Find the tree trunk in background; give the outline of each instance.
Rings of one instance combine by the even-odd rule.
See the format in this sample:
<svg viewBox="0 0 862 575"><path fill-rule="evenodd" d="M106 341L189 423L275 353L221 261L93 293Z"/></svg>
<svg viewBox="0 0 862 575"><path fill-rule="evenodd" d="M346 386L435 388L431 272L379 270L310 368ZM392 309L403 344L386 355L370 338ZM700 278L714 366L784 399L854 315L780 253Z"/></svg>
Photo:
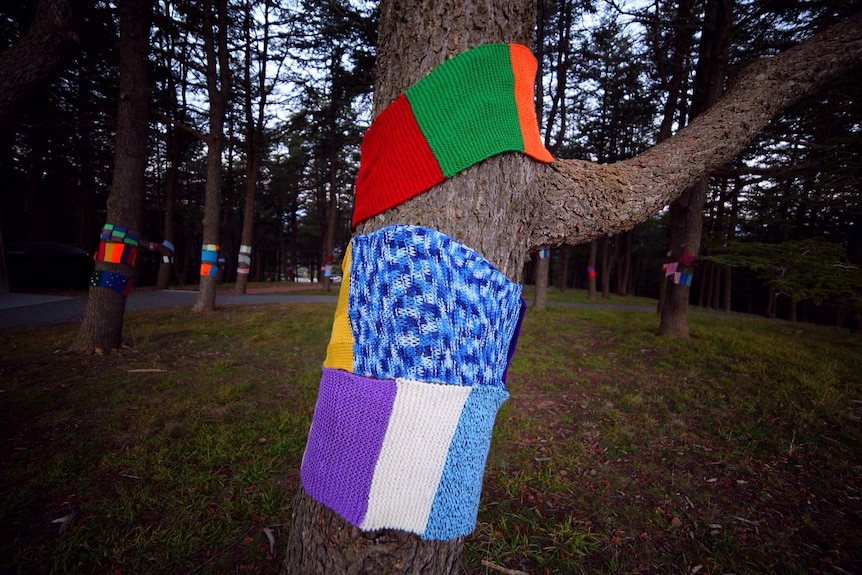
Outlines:
<svg viewBox="0 0 862 575"><path fill-rule="evenodd" d="M560 268L559 270L556 284L559 291L564 292L567 286L568 266L570 248L569 244L565 244L560 247Z"/></svg>
<svg viewBox="0 0 862 575"><path fill-rule="evenodd" d="M611 269L613 264L610 252L611 246L610 247L611 238L606 236L601 240L602 248L602 258L601 281L602 298L605 299L609 298L610 294L610 283Z"/></svg>
<svg viewBox="0 0 862 575"><path fill-rule="evenodd" d="M240 294L246 294L251 262L246 260L252 257L251 250L254 232L255 199L264 149L264 131L265 110L267 102L266 75L266 67L268 59L269 37L269 4L265 3L263 9L263 35L258 48L253 44L251 32L252 8L251 2L247 1L245 7L245 32L246 36L245 57L245 111L247 128L246 137L246 186L241 243L247 253L239 253L235 291ZM251 52L258 49L261 53L258 63L257 83L258 97L256 116L253 112L251 70Z"/></svg>
<svg viewBox="0 0 862 575"><path fill-rule="evenodd" d="M184 148L188 139L178 132L179 131L171 125L167 126L166 142L166 153L168 161L168 166L165 177L165 203L163 229L164 242L174 246L176 241L174 225L177 193L180 169ZM169 288L173 273L175 257L174 250L163 248L160 256L159 269L155 289L162 290Z"/></svg>
<svg viewBox="0 0 862 575"><path fill-rule="evenodd" d="M469 168L432 189L358 226L357 233L369 233L398 222L430 227L476 250L512 281L519 281L526 256L542 246L579 243L627 230L652 215L687 188L733 158L773 116L836 76L855 70L862 52L862 17L848 20L789 51L744 69L725 99L675 136L632 159L607 165L565 159L540 165L517 154L500 154ZM409 86L449 56L486 42L510 42L531 45L536 13L535 3L504 0L459 3L457 11L450 3L381 0L373 116L377 114ZM457 571L463 541L422 541L417 536L390 529L367 533L345 527L330 509L314 504L300 487L297 498L283 571L295 575L315 573L451 573Z"/></svg>
<svg viewBox="0 0 862 575"><path fill-rule="evenodd" d="M694 87L694 91L689 116L694 119L715 103L721 93L728 60L728 43L733 22L731 0L710 0L707 4ZM708 185L708 175L704 175L701 180L684 192L670 207L668 252L671 261L679 261L683 254L697 255L700 249L703 213ZM688 338L688 311L690 287L673 281L673 275L665 278L666 289L659 330L660 335L683 338ZM680 264L679 272L694 273L694 267Z"/></svg>
<svg viewBox="0 0 862 575"><path fill-rule="evenodd" d="M535 291L534 296L533 309L537 311L545 311L547 308L547 302L549 279L549 267L550 258L548 253L544 258L542 252L538 252L535 257Z"/></svg>
<svg viewBox="0 0 862 575"><path fill-rule="evenodd" d="M588 299L592 300L596 299L597 290L596 277L597 245L597 240L592 240L590 243L590 247L588 263Z"/></svg>
<svg viewBox="0 0 862 575"><path fill-rule="evenodd" d="M632 242L633 232L630 230L621 235L621 254L618 265L618 274L617 295L624 296L629 295L630 291L629 287L632 279Z"/></svg>
<svg viewBox="0 0 862 575"><path fill-rule="evenodd" d="M134 234L139 229L144 194L150 95L151 89L148 75L149 35L152 12L152 0L121 0L119 4L120 34L119 50L120 70L120 95L117 114L116 148L112 186L107 205L107 223L126 228ZM120 348L126 299L124 295L106 287L90 287L83 320L70 350L82 352ZM132 265L96 261L95 267L97 271L120 273L128 276L131 283L134 270Z"/></svg>
<svg viewBox="0 0 862 575"><path fill-rule="evenodd" d="M732 266L723 266L724 284L724 289L722 293L722 310L727 313L731 312L732 294Z"/></svg>
<svg viewBox="0 0 862 575"><path fill-rule="evenodd" d="M219 245L219 221L221 194L221 153L224 141L224 125L228 98L230 91L230 71L228 66L227 19L227 0L216 0L217 6L213 6L215 0L206 0L203 9L203 32L207 64L207 84L210 101L209 120L209 133L207 137L207 169L203 223L202 243L206 246ZM215 310L217 275L201 275L198 296L192 311L211 311ZM213 28L213 8L216 8L217 32Z"/></svg>

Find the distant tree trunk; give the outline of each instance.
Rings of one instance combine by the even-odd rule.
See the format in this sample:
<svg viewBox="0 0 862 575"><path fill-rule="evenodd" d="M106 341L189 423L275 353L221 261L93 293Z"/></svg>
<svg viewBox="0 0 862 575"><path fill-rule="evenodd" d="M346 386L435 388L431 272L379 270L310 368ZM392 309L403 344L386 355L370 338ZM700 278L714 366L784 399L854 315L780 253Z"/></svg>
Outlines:
<svg viewBox="0 0 862 575"><path fill-rule="evenodd" d="M720 308L721 296L721 292L722 266L713 263L712 281L712 285L710 305L711 308L716 310Z"/></svg>
<svg viewBox="0 0 862 575"><path fill-rule="evenodd" d="M224 143L224 125L228 99L230 92L230 72L229 68L227 34L228 21L226 0L205 0L203 8L203 34L207 61L206 72L208 92L210 102L209 117L209 133L206 138L207 146L207 162L202 240L204 247L219 246L219 220L221 196L221 154ZM211 311L215 310L217 274L200 275L200 285L197 299L192 308L193 311ZM213 29L213 11L215 7L218 32Z"/></svg>
<svg viewBox="0 0 862 575"><path fill-rule="evenodd" d="M174 246L176 241L174 224L176 204L176 197L179 178L179 155L175 153L176 143L171 144L172 136L172 129L168 127L167 142L167 153L169 164L166 172L165 183L165 203L163 229L164 241ZM161 254L155 290L164 290L169 287L173 273L174 263L174 250L164 249Z"/></svg>
<svg viewBox="0 0 862 575"><path fill-rule="evenodd" d="M323 256L322 260L325 271L321 270L320 276L322 280L324 291L330 291L331 287L331 267L333 263L333 254L338 215L338 203L336 169L336 151L333 146L330 150L329 175L329 188L327 212L326 229L324 234L323 251Z"/></svg>
<svg viewBox="0 0 862 575"><path fill-rule="evenodd" d="M597 240L593 239L590 243L590 249L588 259L587 279L588 283L588 299L595 300L597 292L596 277L597 245Z"/></svg>
<svg viewBox="0 0 862 575"><path fill-rule="evenodd" d="M724 288L722 294L722 310L727 313L731 312L732 280L732 266L723 266L724 284Z"/></svg>
<svg viewBox="0 0 862 575"><path fill-rule="evenodd" d="M567 286L568 268L568 264L570 248L569 244L565 244L560 247L560 268L559 270L556 284L559 291L564 292Z"/></svg>
<svg viewBox="0 0 862 575"><path fill-rule="evenodd" d="M694 119L717 101L721 92L728 59L728 41L733 22L731 4L733 0L708 0L706 10L706 19L704 23L694 85L694 94L689 116ZM678 261L683 254L698 255L701 240L703 212L708 186L708 176L704 176L671 204L669 212L670 216L668 250L672 261ZM690 288L685 284L672 282L672 278L665 278L666 290L659 329L661 335L683 338L688 338L688 309ZM694 269L681 264L680 272L694 273Z"/></svg>
<svg viewBox="0 0 862 575"><path fill-rule="evenodd" d="M133 232L139 229L145 185L145 170L147 162L147 139L151 88L148 76L149 35L152 12L152 0L121 0L119 4L120 34L119 50L120 70L120 95L117 114L116 148L112 186L107 205L107 223L124 227ZM96 349L112 349L120 347L126 299L125 295L107 287L91 287L82 322L70 351L84 352ZM109 272L122 274L132 282L133 265L96 261L95 268L97 272Z"/></svg>
<svg viewBox="0 0 862 575"><path fill-rule="evenodd" d="M610 294L610 284L611 270L613 263L610 251L611 238L607 236L602 239L602 261L601 278L602 298L605 299L609 298Z"/></svg>
<svg viewBox="0 0 862 575"><path fill-rule="evenodd" d="M708 261L701 266L698 267L701 275L700 281L701 287L699 295L699 300L697 305L706 308L710 308L711 306L713 295L715 272L715 268Z"/></svg>
<svg viewBox="0 0 862 575"><path fill-rule="evenodd" d="M629 286L632 273L632 246L631 248L633 232L630 230L617 237L621 245L618 267L618 272L617 295L626 296L629 294Z"/></svg>
<svg viewBox="0 0 862 575"><path fill-rule="evenodd" d="M534 296L533 309L537 311L544 311L547 309L550 259L549 254L544 257L540 251L535 255L535 291Z"/></svg>
<svg viewBox="0 0 862 575"><path fill-rule="evenodd" d="M259 47L252 43L252 3L247 1L245 7L245 31L246 37L245 60L245 111L247 128L246 141L246 187L240 253L238 257L237 277L235 289L236 293L245 294L251 270L251 250L254 232L255 199L264 148L264 131L265 111L267 100L266 77L266 68L268 59L269 37L269 4L265 1L263 9L263 34ZM257 75L257 89L258 95L257 114L253 114L251 70L251 52L258 49L261 51Z"/></svg>

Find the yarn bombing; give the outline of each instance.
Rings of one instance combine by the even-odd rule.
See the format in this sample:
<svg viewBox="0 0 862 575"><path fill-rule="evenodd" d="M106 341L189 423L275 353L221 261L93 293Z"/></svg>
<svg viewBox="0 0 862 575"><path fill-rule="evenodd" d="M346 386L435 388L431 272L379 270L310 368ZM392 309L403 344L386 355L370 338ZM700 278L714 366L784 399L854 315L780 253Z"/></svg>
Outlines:
<svg viewBox="0 0 862 575"><path fill-rule="evenodd" d="M310 433L301 468L302 485L307 494L362 530L391 528L414 532L424 539L446 540L470 534L475 526L483 474L496 412L509 395L503 383L524 309L520 286L509 280L478 253L435 230L417 226L396 225L352 238L342 265L343 279Z"/></svg>
<svg viewBox="0 0 862 575"><path fill-rule="evenodd" d="M350 523L364 530L391 528L414 532L424 539L446 540L469 534L475 526L483 474L496 412L509 395L504 389L492 387L445 385L403 379L381 380L358 376L339 370L324 368L313 420L301 469L302 484L309 496L332 509Z"/></svg>
<svg viewBox="0 0 862 575"><path fill-rule="evenodd" d="M515 44L486 44L457 55L441 64L411 87L378 115L366 132L361 145L359 170L355 186L355 199L352 226L415 197L470 166L503 152L519 152L541 162L550 162L554 160L542 143L534 108L534 86L537 63L527 47Z"/></svg>
<svg viewBox="0 0 862 575"><path fill-rule="evenodd" d="M511 281L476 251L435 230L418 226L396 225L353 238L342 266L344 273L330 344L324 366L341 369L364 376L393 379L399 377L428 382L461 385L489 385L502 387L512 339L522 313L521 286Z"/></svg>

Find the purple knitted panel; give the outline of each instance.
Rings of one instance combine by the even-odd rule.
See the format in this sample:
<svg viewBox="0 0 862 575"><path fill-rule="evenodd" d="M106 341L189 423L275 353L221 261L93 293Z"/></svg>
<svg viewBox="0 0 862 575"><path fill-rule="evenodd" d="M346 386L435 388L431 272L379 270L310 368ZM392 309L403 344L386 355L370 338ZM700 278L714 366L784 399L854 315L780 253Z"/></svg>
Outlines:
<svg viewBox="0 0 862 575"><path fill-rule="evenodd" d="M354 525L361 524L367 510L369 490L396 394L396 382L392 380L380 380L357 376L340 370L323 369L316 406L300 473L303 487L309 496L330 508Z"/></svg>

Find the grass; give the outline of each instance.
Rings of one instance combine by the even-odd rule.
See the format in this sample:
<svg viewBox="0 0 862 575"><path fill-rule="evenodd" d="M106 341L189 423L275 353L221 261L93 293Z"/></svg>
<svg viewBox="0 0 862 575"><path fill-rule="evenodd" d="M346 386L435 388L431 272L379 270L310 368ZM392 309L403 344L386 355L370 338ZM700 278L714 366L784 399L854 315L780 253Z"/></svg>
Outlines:
<svg viewBox="0 0 862 575"><path fill-rule="evenodd" d="M845 331L737 316L692 315L690 341L675 341L655 336L658 320L654 312L553 307L545 312L529 312L509 374L511 397L497 417L476 532L468 538L462 569L469 574L493 573L488 563L531 573L862 573L862 338ZM129 346L114 354L80 356L62 352L76 333L74 324L0 333L0 573L276 573L289 526L290 508L335 304L225 307L210 315L171 310L128 313L124 333ZM584 292L569 292L560 298L576 301ZM273 554L265 529L278 539Z"/></svg>

